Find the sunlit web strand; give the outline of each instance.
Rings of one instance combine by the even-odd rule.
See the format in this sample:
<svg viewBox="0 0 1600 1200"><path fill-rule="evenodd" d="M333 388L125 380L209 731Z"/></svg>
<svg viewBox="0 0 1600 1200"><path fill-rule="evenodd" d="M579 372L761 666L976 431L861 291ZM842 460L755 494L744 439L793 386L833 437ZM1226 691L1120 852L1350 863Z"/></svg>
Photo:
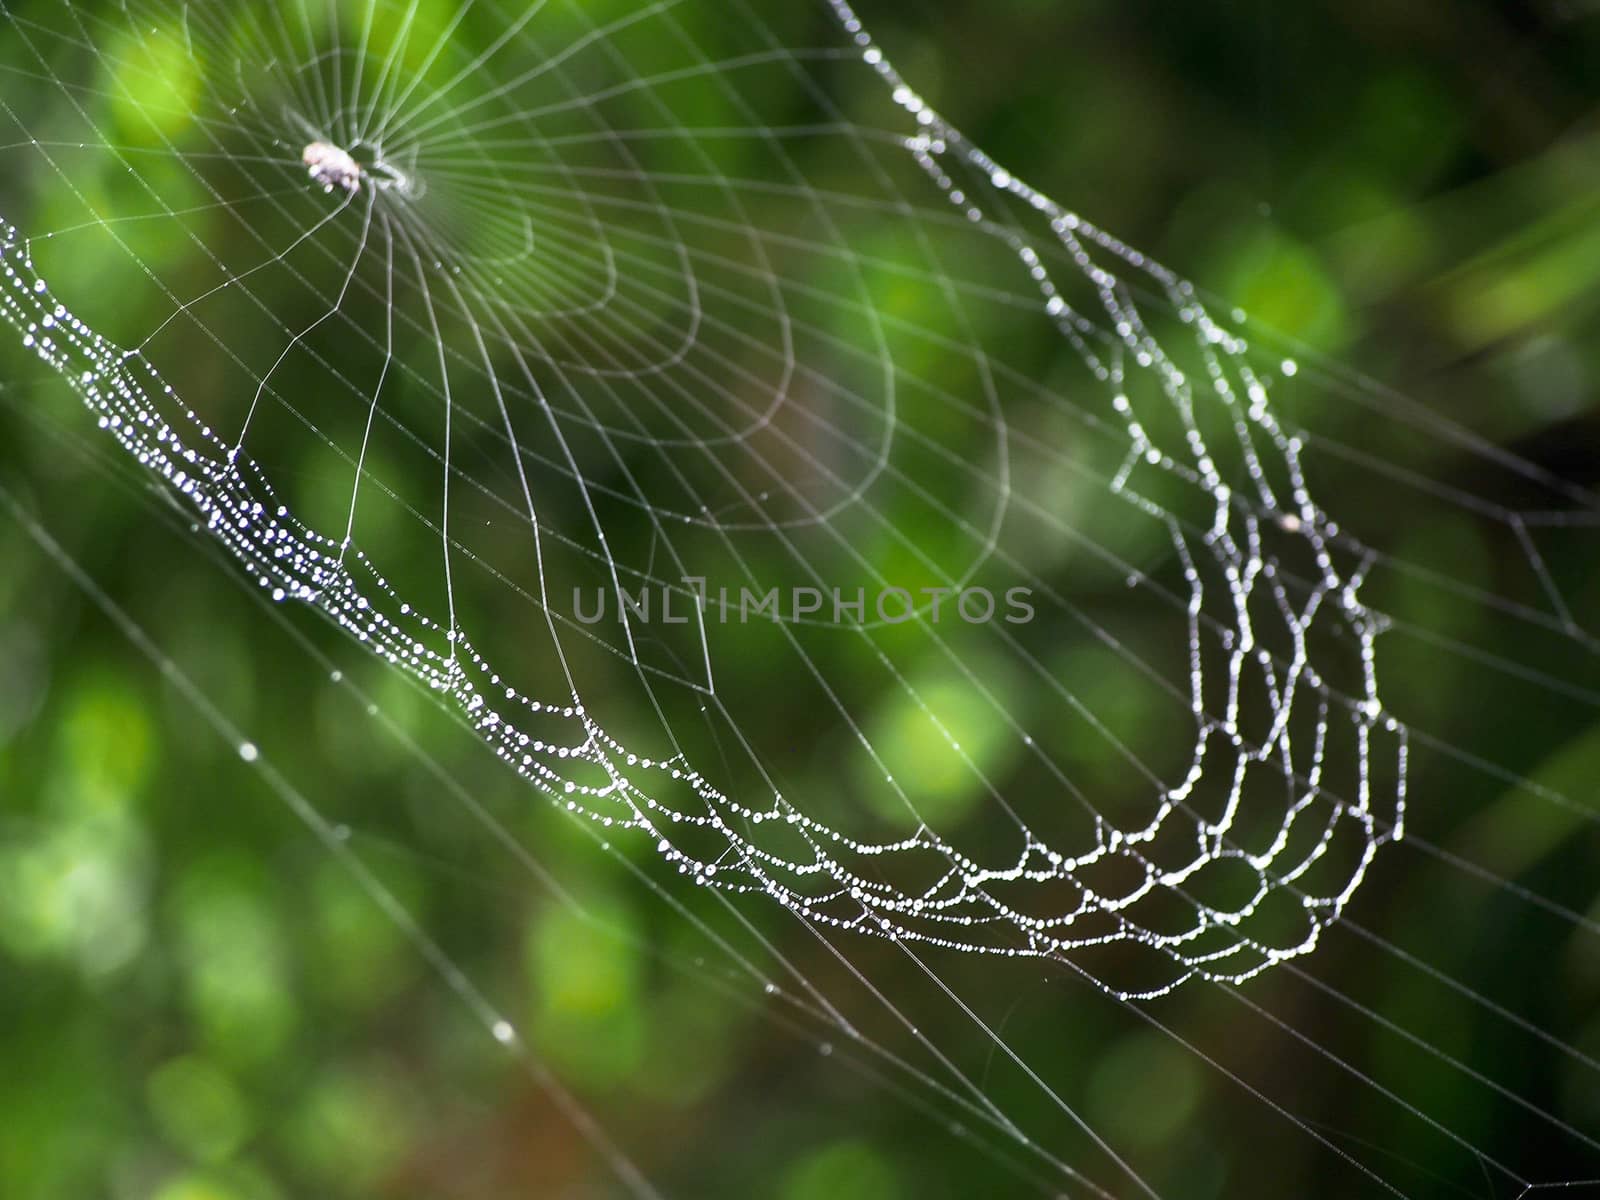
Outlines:
<svg viewBox="0 0 1600 1200"><path fill-rule="evenodd" d="M451 634L450 641L452 648L451 652L446 660L447 664L447 676L454 668L454 661L455 625L453 619L449 626ZM822 865L827 869L834 870L840 869L835 863L825 861ZM477 697L469 697L464 702L471 705L477 701ZM447 375L448 377L448 369L446 366L443 371L446 378L446 386L448 389ZM858 844L855 849L872 849L861 844ZM813 844L813 853L820 853L820 848ZM1014 877L1017 873L1017 869L1015 867L1008 873ZM911 842L901 844L908 847L914 843ZM448 678L443 686L450 686ZM450 407L447 403L447 413ZM492 719L489 724L495 724ZM447 559L447 569L448 567L448 557ZM959 897L956 902L960 902ZM447 528L445 533L448 534ZM870 745L868 749L870 753Z"/></svg>
<svg viewBox="0 0 1600 1200"><path fill-rule="evenodd" d="M1112 1195L1021 1132L950 1061L939 1056L962 1089L974 1093L970 1100L881 1044L863 1036L768 940L758 934L720 892L711 892L793 980L799 992L779 987L764 969L734 947L628 857L619 854L614 859L634 879L706 937L733 961L739 973L760 983L764 996L782 996L798 1013L840 1035L913 1086L925 1088L981 1124L990 1125L1008 1140L1014 1140L1034 1158L1098 1196ZM332 662L276 607L266 603L258 590L248 593L282 631L341 688L352 692L358 709L364 710L410 755L534 877L586 922L612 937L625 936L593 915L537 861L526 847L440 764L421 747L342 671L333 668ZM138 648L158 655L165 671L178 670L115 605L114 601L92 583L29 514L17 507L14 511L26 530L126 630L136 631ZM166 525L176 534L182 535L191 528L174 510L156 508L142 485L120 479L121 462L106 459L80 443L64 442L64 451L96 459L95 466L121 485L130 502L147 506L153 519ZM475 1000L469 1005L487 1022L490 1033L522 1059L533 1051L508 1022ZM864 1064L857 1068L880 1085L891 1088L908 1103L937 1115L916 1092ZM840 961L920 1042L934 1049L889 999L871 985L847 959ZM988 1145L984 1151L1000 1164L1031 1180L1042 1194L1055 1189L1008 1160L997 1148ZM575 827L594 840L599 849L614 854L614 849L591 824L573 816ZM254 744L235 740L228 741L252 767L262 761L261 752ZM346 827L333 825L318 816L316 824L340 843L347 843L352 833ZM658 956L663 952L653 941L638 944L639 951ZM465 978L452 968L445 973L453 988ZM791 1029L796 1036L815 1037L815 1032L794 1024ZM712 985L716 978L696 970L694 979ZM754 1004L734 989L728 997L748 1006ZM401 924L409 938L415 931L409 919ZM972 1133L962 1126L954 1131L965 1140ZM458 710L446 707L444 712L459 716ZM50 431L59 441L61 430ZM204 698L197 687L192 694Z"/></svg>
<svg viewBox="0 0 1600 1200"><path fill-rule="evenodd" d="M450 462L446 462L445 467L446 472L450 472L450 470L454 470L454 466ZM390 312L392 312L392 306L390 306ZM444 532L448 535L448 529ZM392 274L390 274L390 278L392 278ZM447 537L445 541L449 541Z"/></svg>
<svg viewBox="0 0 1600 1200"><path fill-rule="evenodd" d="M1314 1131L1306 1130L1313 1134L1311 1135L1314 1136L1318 1136L1318 1134L1315 1134ZM278 621L280 621L280 624L283 624L282 619L283 618L278 618ZM1287 1118L1289 1114L1285 1114ZM1204 1057L1202 1053L1202 1058L1206 1058ZM275 617L278 614L274 614ZM1217 1064L1213 1064L1214 1067ZM1224 1072L1225 1075L1228 1072ZM1282 1109L1280 1109L1280 1112L1282 1112ZM1293 1120L1293 1117L1291 1117L1291 1120ZM1263 1098L1261 1099L1265 1099L1267 1098ZM1178 1039L1181 1040L1181 1038ZM1365 1168L1362 1169L1365 1170ZM1278 1106L1273 1106L1276 1107ZM1295 1122L1298 1123L1300 1122Z"/></svg>

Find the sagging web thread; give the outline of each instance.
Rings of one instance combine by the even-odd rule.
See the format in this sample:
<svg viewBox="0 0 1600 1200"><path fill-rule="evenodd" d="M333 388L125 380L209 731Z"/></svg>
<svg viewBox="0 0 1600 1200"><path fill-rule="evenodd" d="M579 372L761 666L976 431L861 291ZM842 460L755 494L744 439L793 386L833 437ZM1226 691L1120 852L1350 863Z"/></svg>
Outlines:
<svg viewBox="0 0 1600 1200"><path fill-rule="evenodd" d="M1166 528L1183 569L1194 746L1183 777L1161 787L1151 819L1127 828L1096 813L1091 845L1065 846L1023 824L1015 857L979 859L925 824L905 838L864 841L807 815L804 797L751 804L721 791L682 753L651 759L609 733L579 694L528 696L501 675L453 616L428 615L390 585L354 539L355 501L345 530L314 530L280 501L265 470L242 449L266 379L236 435L213 430L175 394L141 352L111 345L59 303L31 264L26 238L5 227L6 318L127 451L176 490L270 596L317 607L372 651L453 702L500 757L542 792L603 827L639 831L696 883L765 895L819 923L973 951L1042 956L1126 941L1157 950L1173 962L1172 977L1143 990L1100 979L1115 995L1158 995L1192 976L1235 981L1310 951L1362 881L1377 850L1403 830L1405 735L1378 700L1375 650L1381 623L1361 603L1362 559L1309 492L1300 463L1302 443L1274 414L1268 376L1251 365L1247 341L1211 316L1189 283L1038 193L970 144L902 79L846 5L831 8L853 49L907 122L895 141L935 189L1035 284L1039 308L1110 396L1126 456L1108 487ZM407 210L430 184L416 116L392 104L385 123L351 133L364 101L357 93L318 120L296 117L298 132L377 147L364 190L351 179L332 221L360 221L363 248L375 223L387 230L391 263L424 237ZM515 284L505 285L514 254L493 262L437 260L425 269L488 336L516 337ZM201 6L179 6L188 51L206 89L225 50L195 50L226 29ZM1325 680L1313 632L1336 625L1357 665L1360 693L1344 694ZM1227 908L1193 897L1191 880L1222 862L1247 866L1256 885ZM1209 527L1187 527L1141 487L1146 472L1200 495L1213 514ZM1284 781L1280 813L1265 837L1240 829L1248 785L1265 773ZM1006 200L1030 210L1067 265L1046 264L1034 237L994 212ZM911 857L941 864L916 891L883 881L882 861ZM1133 296L1150 287L1178 314L1179 333L1157 336ZM1301 919L1267 937L1253 933L1250 921L1269 900L1288 897ZM1314 579L1285 581L1269 541L1294 542L1314 566ZM1188 919L1165 927L1144 923L1139 910L1154 896L1180 899ZM1097 888L1089 872L1112 859L1136 864L1136 879L1114 891ZM1002 896L1001 889L1070 887L1070 901L1048 909ZM1218 428L1233 440L1241 478L1225 479L1208 440ZM1329 754L1343 755L1357 791L1345 797L1322 782ZM1188 803L1197 786L1224 780L1221 810L1203 815ZM1100 311L1075 308L1057 278L1076 270ZM1267 714L1252 738L1240 709L1247 690L1266 697ZM1372 794L1370 760L1381 753L1397 761L1383 794ZM1192 378L1167 345L1182 336L1204 371ZM713 834L716 854L685 848L685 827ZM761 837L764 825L798 834L798 852ZM603 541L585 549L617 576ZM1221 665L1204 663L1205 640L1223 647ZM1175 841L1188 849L1174 860L1151 849ZM380 81L366 110L369 118L387 101ZM871 646L875 631L857 620L854 631ZM430 288L419 257L417 283Z"/></svg>
<svg viewBox="0 0 1600 1200"><path fill-rule="evenodd" d="M839 67L870 78L899 116L876 137L851 124L842 131L852 155L869 145L874 155L907 163L950 218L945 224L908 201L831 193L797 175L786 186L845 210L865 208L947 238L960 228L974 230L991 257L1031 282L1032 292L1021 305L1015 297L961 286L961 295L1007 302L1018 313L1051 319L1083 364L1104 419L1092 428L1114 440L1119 461L1102 484L1164 529L1183 568L1183 585L1165 595L1193 653L1184 701L1192 708L1194 749L1178 783L1156 789L1158 819L1132 828L1096 813L1090 845L1073 847L1053 863L1049 844L1020 821L1022 852L997 867L924 828L907 839L862 842L808 816L809 795L742 807L700 775L685 756L660 755L630 763L629 739L608 734L576 691L536 699L501 681L462 633L461 622L414 612L408 590L388 587L356 537L355 499L347 522L313 527L277 499L264 467L242 452L251 418L238 421L237 404L253 390L251 413L266 397L288 406L267 372L230 403L228 425L202 419L160 379L152 355L120 349L78 320L31 265L33 242L6 228L4 312L50 368L75 386L94 414L141 467L148 467L195 511L216 540L247 565L263 596L312 604L453 706L537 786L603 831L631 826L660 837L685 873L723 889L770 893L812 923L883 934L898 942L923 938L974 949L1049 955L1048 945L1079 950L1095 940L1120 940L1158 948L1173 967L1172 980L1151 991L1165 991L1194 973L1231 983L1273 961L1297 976L1302 969L1286 960L1311 947L1360 883L1378 847L1401 831L1408 730L1393 721L1377 698L1374 652L1382 622L1360 600L1371 562L1403 570L1405 564L1370 554L1343 532L1310 494L1300 466L1306 445L1338 452L1336 444L1297 433L1275 414L1269 390L1281 386L1256 366L1244 339L1212 318L1184 281L1025 187L971 146L895 74L846 8L830 8L850 44L845 49L803 54L775 44L737 60L705 57L696 73L730 81L749 65ZM497 345L520 343L551 376L581 375L599 390L607 377L632 380L642 393L685 399L667 385L663 369L729 331L717 324L717 312L757 303L714 275L715 261L692 249L678 278L683 321L674 340L640 327L639 291L629 298L628 286L665 280L660 263L641 256L642 237L625 243L623 225L595 219L583 227L588 245L562 228L555 194L536 185L505 187L489 152L496 141L526 147L523 125L475 110L486 127L462 130L459 120L431 137L386 137L379 126L361 127L364 115L398 119L418 103L433 107L412 126L442 114L437 93L413 58L336 45L332 55L321 53L309 25L290 21L271 43L258 25L244 38L223 39L216 23L220 5L127 5L119 21L68 4L58 14L68 29L48 28L7 8L14 30L32 51L88 46L97 60L148 83L167 86L144 52L176 45L196 71L201 100L187 99L207 135L245 136L246 148L217 141L197 149L164 141L152 156L194 173L210 159L263 162L282 191L241 198L211 191L209 207L233 214L249 202L316 189L300 160L304 141L327 138L355 147L369 133L366 185L354 196L333 199L296 227L300 242L261 246L279 261L300 244L315 250L343 230L356 250L329 287L317 291L315 312L339 313L347 290L358 295L368 282L357 273L370 233L384 240L384 309L406 335L438 349L445 386L452 372L518 404L540 399L484 356L474 375L472 341L453 342L400 307L439 296L456 301L458 324ZM1247 807L1259 819L1259 798L1250 785L1265 774L1286 787L1266 844L1251 851L1265 865L1253 900L1230 908L1189 903L1190 920L1175 931L1145 927L1129 912L1139 906L1131 890L1189 900L1207 867L1241 857L1232 835L1245 833ZM59 86L91 125L96 146L111 150L165 216L187 232L186 210L163 191L148 147L125 147L91 118L107 94L58 79L51 55L40 55L39 78ZM1185 854L1176 866L1163 865L1128 892L1097 891L1089 881L1094 867L1130 849L1130 840L1146 828L1179 835ZM590 306L654 354L643 360L622 358L615 344L571 340L564 355L528 335L528 315L568 315ZM1524 551L1551 598L1556 617L1483 595L1466 596L1522 620L1563 631L1589 647L1530 545ZM885 889L877 869L885 859L920 856L937 859L948 893ZM795 225L752 240L753 274L771 283L779 272L757 252L787 236L868 263L835 232ZM1252 938L1247 914L1285 897L1307 916L1301 933L1285 939ZM1003 884L1040 890L1064 882L1074 899L1038 927L1039 915L998 899ZM253 84L278 95L266 82L269 59L287 63L308 88L287 105L250 103ZM389 419L388 354L378 383L349 383L336 363L322 362L328 377L370 402L370 416L379 423ZM1001 460L988 467L998 498L994 523L1039 503L1023 491L1013 491ZM603 540L565 543L623 580L655 579L614 556ZM785 378L811 379L799 351L780 337L803 327L805 320L770 322ZM1412 1113L1528 1192L1541 1185L1486 1156L1423 1110ZM41 136L25 147L58 169L60 183L94 211L61 161L72 149ZM827 529L851 504L864 509L865 486L851 485L840 505L816 507L794 525ZM553 240L583 265L580 271L550 275L536 258L538 242ZM506 37L494 46L529 49L528 28L540 9L500 15ZM468 553L447 518L421 518L442 540L446 570ZM1184 790L1220 785L1221 811L1208 819L1189 811ZM776 827L794 831L806 847L805 855L776 856L759 835ZM728 844L721 855L688 854L688 830L710 830ZM292 346L302 336L298 314L289 325L263 301L260 311ZM842 286L826 296L866 323L874 314ZM553 544L567 535L529 512L525 533ZM904 406L882 424L903 442L917 433ZM933 293L953 286L935 271L897 276ZM767 317L804 294L798 286L766 292ZM441 460L446 488L474 481L446 451ZM584 48L601 49L626 19L580 37ZM438 379L426 393L465 424L474 416L440 393ZM1006 557L997 537L984 532L973 560ZM504 1042L516 1038L511 1025L483 1006L484 1023ZM667 81L640 75L615 86L648 95ZM630 15L636 22L653 22L684 5L657 4ZM1120 563L1139 593L1160 592L1160 582ZM1308 886L1317 865L1344 864L1333 884ZM795 136L753 122L734 132L756 139ZM229 293L252 294L250 277L224 267ZM171 95L164 102L142 98L138 105L153 116L170 115L178 106ZM522 746L507 724L536 722L543 734ZM368 68L360 75L320 73L329 58ZM892 475L897 467L878 447L868 458L871 471ZM522 116L536 106L513 85L504 93ZM794 402L783 387L770 383L764 395L775 408ZM1135 991L1109 973L1096 981L1125 999ZM520 79L493 55L461 66L495 66L506 80ZM1352 789L1318 788L1323 773L1357 781ZM429 31L434 55L449 55L449 32ZM407 8L371 5L364 12L403 20ZM394 378L415 377L416 366L395 358ZM588 215L640 213L636 207L593 208ZM540 64L562 56L541 46L528 60ZM1394 766L1385 786L1373 786L1385 758ZM1464 753L1425 739L1428 748L1466 761ZM352 84L364 77L372 90L364 106ZM1310 830L1309 847L1277 836ZM127 228L117 216L97 220L107 231ZM918 897L937 901L929 912L907 907ZM474 245L462 237L468 224L485 233ZM1276 1016L1261 1013L1293 1037L1306 1039ZM996 376L1015 386L1020 380L995 362ZM452 204L425 210L424 202L448 194ZM694 226L678 226L678 245L687 246ZM1010 427L1006 435L1027 448L1027 433ZM192 304L168 292L175 315ZM898 367L883 378L902 382L911 373ZM1586 928L1581 914L1561 909L1562 917ZM364 484L359 457L354 453L356 490ZM1335 852L1341 837L1353 843L1342 859ZM371 335L353 323L346 330L354 339ZM1556 1120L1564 1131L1593 1146L1582 1133ZM1003 207L1013 200L1025 214L1020 220ZM630 130L638 138L666 136L660 131ZM695 210L678 208L674 216L693 221ZM224 356L228 339L209 330ZM1563 1055L1583 1059L1577 1048L1561 1045ZM564 151L581 145L576 139L553 144ZM1284 564L1291 558L1311 566L1293 571ZM868 640L882 631L869 627L855 635ZM1423 853L1442 853L1413 837ZM200 251L217 258L201 234ZM828 133L839 134L844 122L836 118ZM985 873L977 885L968 882L974 870ZM735 443L743 430L721 431ZM640 515L654 522L665 508ZM656 173L640 168L633 175L647 179ZM710 671L705 689L717 699ZM1340 1143L1324 1142L1348 1160ZM762 518L754 504L741 511ZM1176 313L1158 333L1153 326ZM1523 782L1499 771L1505 783ZM1381 1184L1380 1175L1357 1163Z"/></svg>

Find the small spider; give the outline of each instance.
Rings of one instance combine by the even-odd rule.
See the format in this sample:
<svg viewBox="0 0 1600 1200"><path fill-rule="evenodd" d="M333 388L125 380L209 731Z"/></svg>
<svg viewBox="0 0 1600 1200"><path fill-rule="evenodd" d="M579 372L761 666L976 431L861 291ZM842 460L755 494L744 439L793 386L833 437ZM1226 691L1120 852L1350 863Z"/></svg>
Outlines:
<svg viewBox="0 0 1600 1200"><path fill-rule="evenodd" d="M304 148L301 161L308 167L310 176L314 181L322 185L324 192L332 193L336 187L353 196L360 190L363 168L347 151L321 141L313 141Z"/></svg>

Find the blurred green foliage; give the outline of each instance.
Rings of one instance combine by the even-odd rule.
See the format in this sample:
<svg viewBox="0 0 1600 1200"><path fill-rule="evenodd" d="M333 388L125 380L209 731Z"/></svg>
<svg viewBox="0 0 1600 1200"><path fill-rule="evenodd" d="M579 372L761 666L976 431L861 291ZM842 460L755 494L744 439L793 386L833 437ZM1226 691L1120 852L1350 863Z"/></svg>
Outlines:
<svg viewBox="0 0 1600 1200"><path fill-rule="evenodd" d="M528 1074L515 1069L372 901L13 522L0 526L0 1195L42 1200L616 1195L617 1182ZM1019 175L1183 271L1288 340L1349 362L1580 483L1600 478L1596 412L1600 17L1581 5L1447 0L1290 5L1094 0L925 0L860 7L902 68L937 105ZM306 634L372 694L395 731L367 717L75 421L83 416L11 347L0 353L0 471L87 570L351 837L358 855L515 1022L526 1041L668 1194L818 1200L1032 1194L926 1103L936 1090L874 1083L891 1072L739 974L630 865L648 860L648 846L602 855L397 681L313 630ZM1068 978L944 963L987 995L1003 1034L1170 1197L1346 1196L1354 1183L1319 1166L1325 1153L1190 1055ZM1541 925L1524 929L1451 875L1424 867L1374 884L1360 918L1398 939L1420 929L1441 968L1600 1053L1600 950ZM1453 742L1571 795L1592 797L1600 743L1587 713L1489 715L1461 661L1420 650L1387 678L1412 713ZM1579 820L1424 777L1421 797L1474 814L1452 848L1577 908L1590 904L1599 859ZM1068 1163L1106 1161L982 1039L883 949L862 950L865 976L891 978L909 1018ZM1536 1096L1593 1135L1600 1131L1593 1078L1499 1055L1475 1027L1437 1019L1394 960L1350 954L1366 995ZM974 799L921 752L915 716L886 708L871 731L891 768L954 821ZM1499 551L1447 516L1405 523L1394 551L1491 587ZM1497 1125L1432 1062L1406 1068L1434 1111L1493 1156L1530 1137L1524 1124ZM455 794L404 750L413 737L465 795L482 798L578 901L573 908L491 844ZM850 990L849 970L791 922L751 909L750 926L778 945L800 979ZM1394 1065L1406 1051L1303 1000L1303 1021L1358 1066ZM1346 1079L1295 1100L1355 1140L1384 1135ZM1211 993L1185 993L1160 1009L1161 1021L1217 1036L1240 1011ZM1482 1182L1423 1147L1405 1168L1407 1195L1444 1195ZM1357 412L1332 415L1352 439L1396 437L1392 457L1447 474L1458 465L1438 444L1416 448ZM1002 753L954 679L928 678L978 762ZM1429 630L1465 640L1471 616L1422 587L1393 601ZM1059 657L1099 713L1124 703L1086 647L1063 644ZM0 20L0 97L37 86ZM153 134L137 100L109 104L117 136L135 144ZM925 296L893 279L878 288L884 307L915 321ZM1530 999L1518 981L1528 961L1551 964L1566 987ZM0 182L0 198L25 191L48 228L53 179ZM1595 560L1577 540L1550 567L1563 580L1593 577ZM899 1051L917 1043L879 1010L865 1032ZM1298 1082L1256 1045L1238 1054L1294 1094ZM99 267L91 261L54 283L66 294L93 293ZM180 91L190 63L169 30L158 46ZM693 893L674 897L719 931L730 917ZM1107 756L1082 764L1089 778L1114 786L1118 765ZM421 17L442 27L454 3L421 0Z"/></svg>

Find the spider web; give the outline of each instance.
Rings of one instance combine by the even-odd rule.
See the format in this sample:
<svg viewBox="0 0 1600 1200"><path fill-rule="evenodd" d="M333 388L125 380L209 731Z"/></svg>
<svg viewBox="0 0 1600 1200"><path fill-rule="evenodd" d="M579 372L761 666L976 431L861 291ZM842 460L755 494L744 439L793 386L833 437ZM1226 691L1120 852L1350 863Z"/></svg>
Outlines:
<svg viewBox="0 0 1600 1200"><path fill-rule="evenodd" d="M1592 935L1592 920L1405 830L1408 759L1415 748L1593 826L1587 808L1402 719L1378 688L1392 642L1410 635L1489 674L1591 706L1592 641L1540 553L1538 538L1587 528L1593 497L1361 383L1298 363L1181 277L1015 178L916 93L845 4L799 8L464 3L447 14L374 0L350 5L76 4L4 9L30 78L50 85L49 106L20 90L0 98L34 189L0 231L1 311L22 342L274 606L313 611L433 696L517 774L619 854L635 842L736 913L774 904L852 959L862 934L892 942L948 991L917 952L1041 959L1091 983L1130 1013L1191 986L1218 985L1287 1041L1344 1061L1237 987L1273 966L1327 990L1299 968L1383 865L1409 846ZM1358 531L1387 500L1416 515L1441 507L1496 528L1515 576L1489 591ZM1042 1081L1099 1158L1092 1168L1021 1132L981 1087L905 1021L936 1067L913 1086L962 1103L1080 1190L1157 1189ZM1409 623L1396 602L1408 587L1549 637L1549 662L1501 660L1487 630L1468 640ZM1471 495L1350 443L1369 420L1474 458L1483 490ZM1597 1145L1582 1127L1351 998L1359 1014L1544 1121L1575 1164ZM1499 1161L1403 1090L1357 1076L1514 1191L1557 1181ZM530 1056L517 1031L368 874L362 876L499 1040ZM1580 1049L1418 960L1430 979L1592 1072ZM1252 1094L1380 1187L1389 1163L1321 1133L1248 1084ZM348 150L362 170L349 190L308 171L308 143ZM654 1189L574 1102L567 1109L637 1193ZM344 839L291 784L274 785L338 852ZM262 753L193 688L193 698L253 765ZM1366 493L1350 518L1333 502L1355 479ZM804 983L834 1025L876 1045ZM983 1037L1029 1068L975 1013Z"/></svg>

